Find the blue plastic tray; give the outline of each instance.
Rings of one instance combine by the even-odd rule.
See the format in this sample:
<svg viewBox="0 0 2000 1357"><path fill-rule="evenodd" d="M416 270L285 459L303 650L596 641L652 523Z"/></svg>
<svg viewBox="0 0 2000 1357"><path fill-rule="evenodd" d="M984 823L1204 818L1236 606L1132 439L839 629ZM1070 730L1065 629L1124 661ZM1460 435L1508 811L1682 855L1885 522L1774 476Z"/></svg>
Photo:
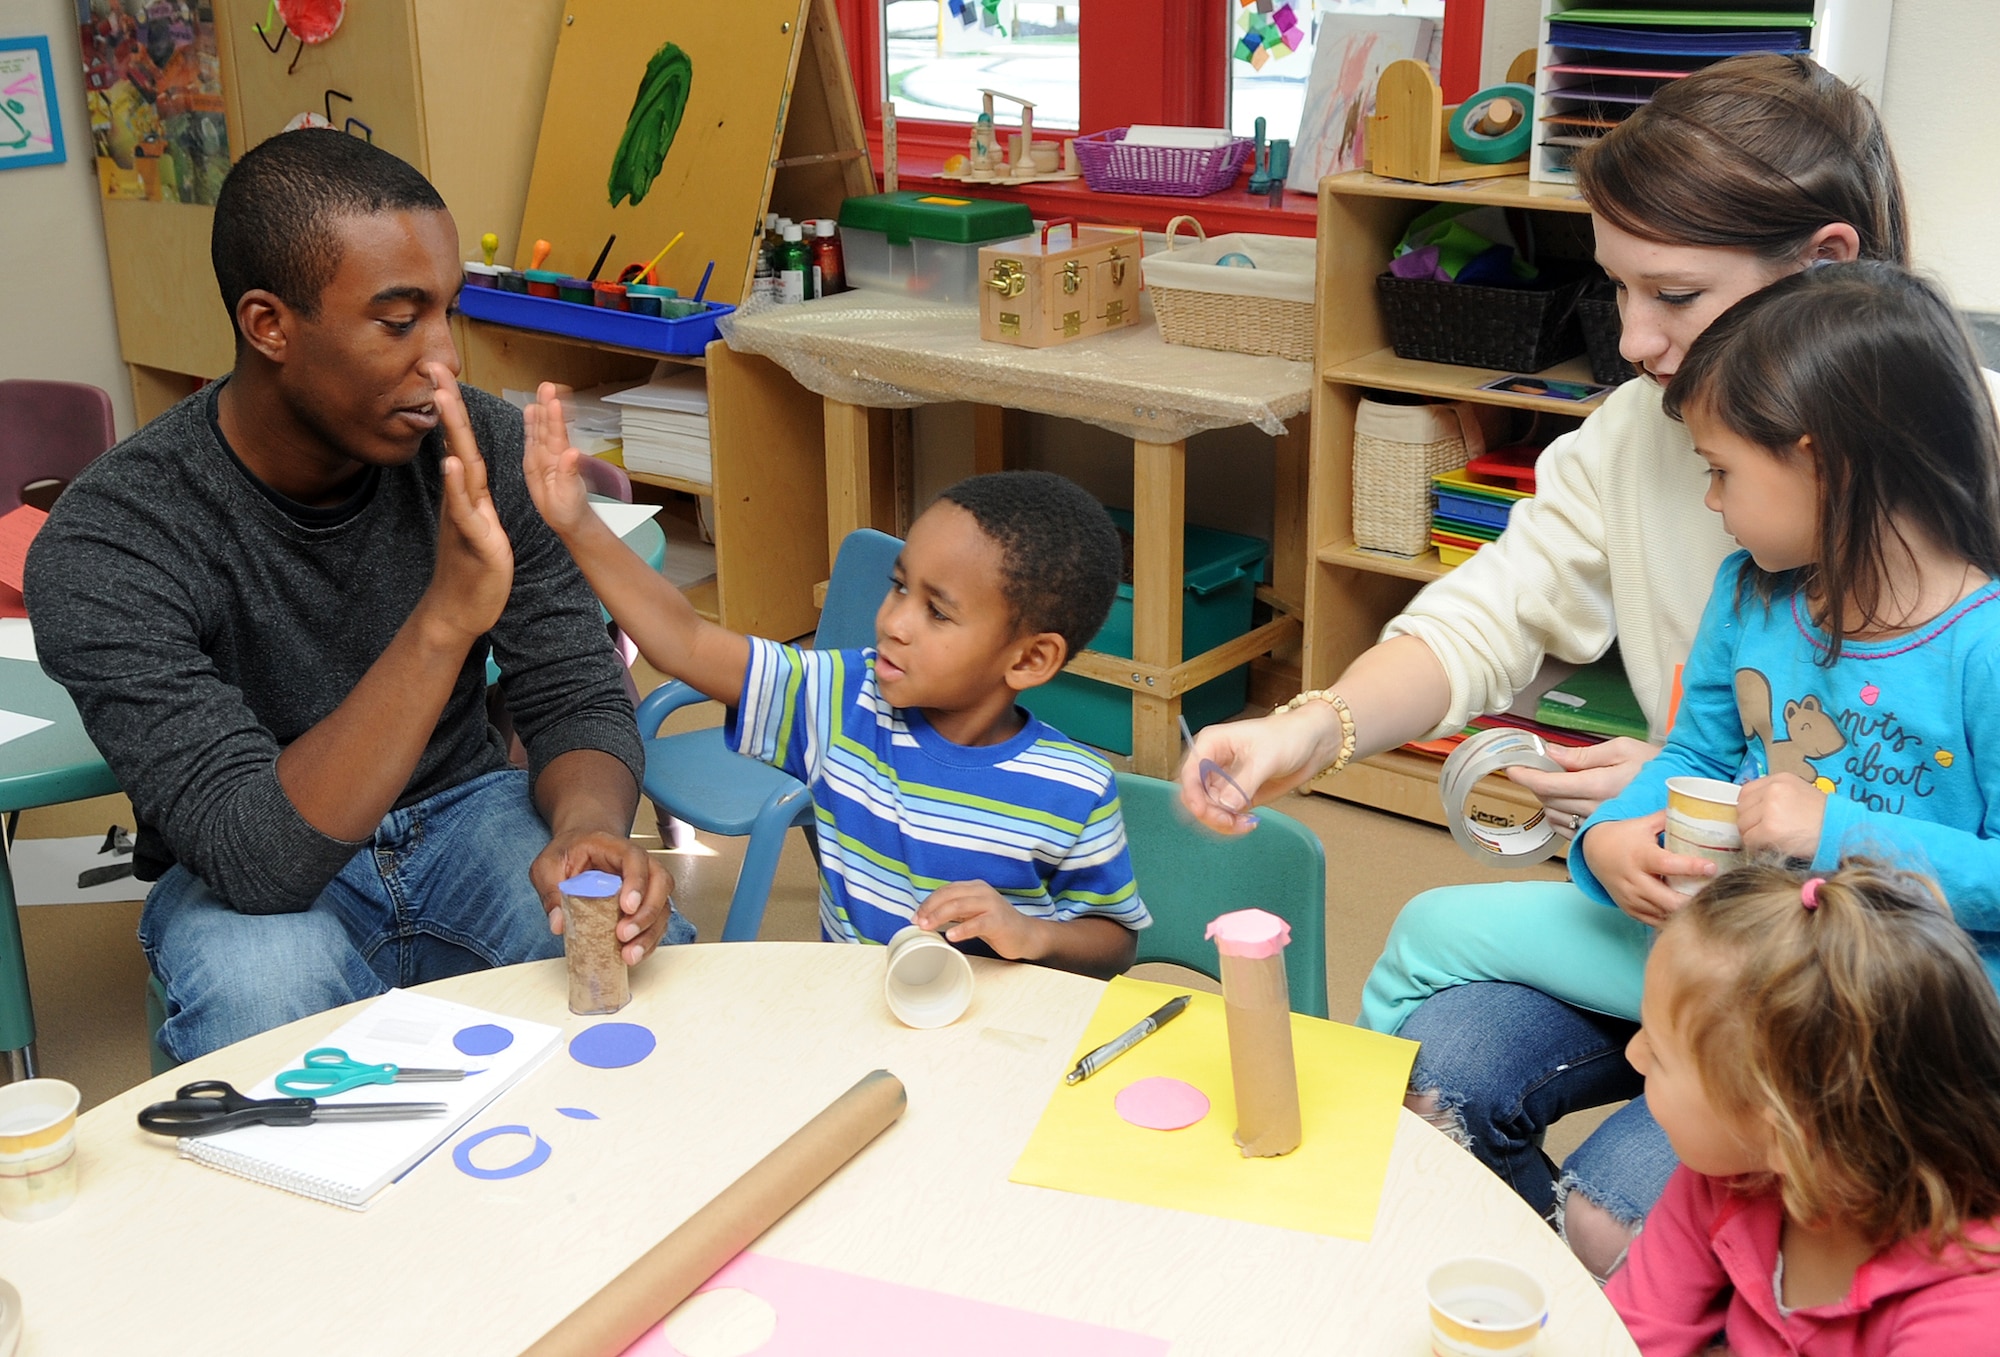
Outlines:
<svg viewBox="0 0 2000 1357"><path fill-rule="evenodd" d="M469 285L459 293L459 308L471 318L667 355L700 355L718 333L718 319L736 309L728 304L706 303L706 312L674 320Z"/></svg>
<svg viewBox="0 0 2000 1357"><path fill-rule="evenodd" d="M1440 489L1437 493L1437 506L1436 513L1440 516L1492 528L1505 528L1512 506L1469 496L1460 496Z"/></svg>

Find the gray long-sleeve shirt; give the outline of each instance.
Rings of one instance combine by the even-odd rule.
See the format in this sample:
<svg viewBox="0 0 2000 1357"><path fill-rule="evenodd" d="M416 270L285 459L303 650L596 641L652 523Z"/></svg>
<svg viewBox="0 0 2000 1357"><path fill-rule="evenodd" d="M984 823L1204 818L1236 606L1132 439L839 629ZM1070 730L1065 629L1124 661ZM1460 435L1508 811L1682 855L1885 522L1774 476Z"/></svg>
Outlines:
<svg viewBox="0 0 2000 1357"><path fill-rule="evenodd" d="M240 913L304 911L361 846L319 833L293 807L275 773L279 753L342 703L406 621L434 574L442 487L442 431L432 433L411 463L369 475L352 502L328 511L288 506L254 479L219 436L211 386L181 403L94 462L61 496L27 558L26 591L41 664L75 699L87 730L133 802L138 820L137 875L150 881L179 861ZM611 752L641 778L644 754L599 609L571 558L531 504L522 474L523 420L512 407L469 387L461 389L490 472L491 495L516 557L511 594L496 627L469 652L431 737L396 805L402 808L506 765L506 749L485 715L485 667L489 644L501 667L504 694L536 775L555 757L578 748Z"/></svg>

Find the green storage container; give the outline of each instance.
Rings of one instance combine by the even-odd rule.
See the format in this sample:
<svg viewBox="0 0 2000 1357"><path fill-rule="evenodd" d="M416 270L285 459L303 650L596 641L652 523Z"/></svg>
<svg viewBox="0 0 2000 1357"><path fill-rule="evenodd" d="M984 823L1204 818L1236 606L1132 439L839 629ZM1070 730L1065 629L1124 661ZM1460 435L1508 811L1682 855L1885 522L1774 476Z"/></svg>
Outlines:
<svg viewBox="0 0 2000 1357"><path fill-rule="evenodd" d="M1183 659L1198 655L1250 631L1254 596L1269 549L1265 541L1189 524L1184 539ZM1022 694L1022 705L1076 741L1122 754L1132 753L1132 694L1126 689L1064 672L1049 683ZM1194 729L1238 714L1247 703L1248 665L1224 673L1183 695L1182 711ZM1132 585L1122 583L1106 622L1089 647L1099 652L1126 657L1132 655ZM1110 509L1111 517L1128 533L1133 527L1130 513Z"/></svg>
<svg viewBox="0 0 2000 1357"><path fill-rule="evenodd" d="M978 298L978 251L982 244L1028 236L1034 226L1026 205L977 199L948 194L906 191L847 199L839 216L844 267L849 284L856 289L890 292L913 299L946 304L971 304Z"/></svg>

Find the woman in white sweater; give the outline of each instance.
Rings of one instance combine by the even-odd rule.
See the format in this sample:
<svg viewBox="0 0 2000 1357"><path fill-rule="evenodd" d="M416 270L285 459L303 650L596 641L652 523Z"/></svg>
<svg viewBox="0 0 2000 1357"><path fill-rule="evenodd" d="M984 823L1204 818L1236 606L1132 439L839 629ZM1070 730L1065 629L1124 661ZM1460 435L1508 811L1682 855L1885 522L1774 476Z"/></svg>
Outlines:
<svg viewBox="0 0 2000 1357"><path fill-rule="evenodd" d="M1538 462L1538 495L1518 505L1500 539L1421 593L1338 681L1266 719L1205 728L1182 774L1184 802L1200 820L1228 833L1248 826L1205 794L1194 765L1211 758L1261 802L1378 751L1462 728L1471 717L1505 709L1548 657L1589 663L1618 641L1627 675L1657 742L1671 723L1673 695L1717 567L1735 546L1703 502L1707 476L1686 429L1662 412L1662 390L1694 339L1732 303L1799 269L1862 257L1906 262L1906 215L1895 168L1873 105L1803 56L1733 58L1672 84L1579 159L1579 183L1592 208L1597 258L1619 289L1623 355L1638 371L1573 433L1551 444ZM1560 1178L1540 1147L1546 1126L1570 1112L1638 1096L1644 1083L1622 1055L1636 1024L1648 929L1564 883L1524 882L1432 891L1407 905L1368 984L1363 1023L1422 1040L1409 1105L1465 1144L1560 1228L1599 1276L1615 1267L1676 1162L1641 1099L1614 1115L1566 1164ZM1568 831L1626 785L1656 746L1621 738L1581 750L1551 749L1565 773L1513 772ZM1658 874L1700 874L1708 865L1658 850Z"/></svg>

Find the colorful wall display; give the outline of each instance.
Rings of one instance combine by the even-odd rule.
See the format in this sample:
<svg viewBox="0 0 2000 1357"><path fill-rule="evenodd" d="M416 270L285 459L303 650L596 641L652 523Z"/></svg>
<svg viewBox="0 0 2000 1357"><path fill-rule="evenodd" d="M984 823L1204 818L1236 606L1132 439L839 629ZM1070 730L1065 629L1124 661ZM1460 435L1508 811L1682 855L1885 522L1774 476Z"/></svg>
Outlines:
<svg viewBox="0 0 2000 1357"><path fill-rule="evenodd" d="M86 94L101 188L105 197L212 205L231 163L212 0L77 0Z"/></svg>

